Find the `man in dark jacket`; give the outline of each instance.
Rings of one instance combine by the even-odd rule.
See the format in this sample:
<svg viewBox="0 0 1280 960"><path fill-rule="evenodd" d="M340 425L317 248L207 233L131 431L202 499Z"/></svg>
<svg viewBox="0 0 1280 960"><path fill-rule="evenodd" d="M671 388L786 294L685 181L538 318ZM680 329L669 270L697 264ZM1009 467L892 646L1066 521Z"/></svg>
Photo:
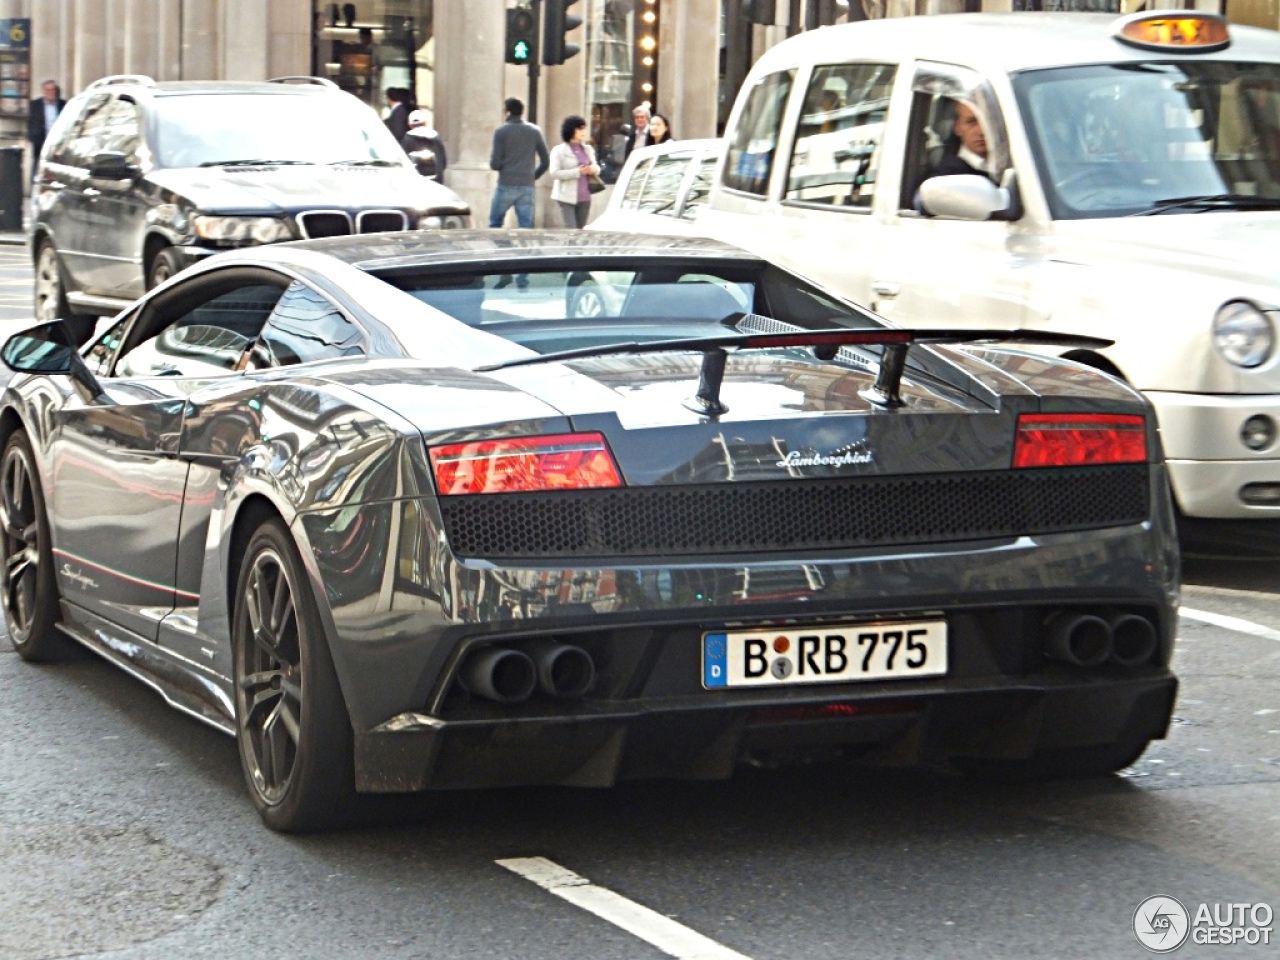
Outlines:
<svg viewBox="0 0 1280 960"><path fill-rule="evenodd" d="M390 110L384 122L397 140L402 140L408 130L408 117L411 110L411 92L408 88L390 87L385 90L386 100L390 106Z"/></svg>
<svg viewBox="0 0 1280 960"><path fill-rule="evenodd" d="M490 168L498 172L498 184L492 199L489 227L502 228L508 210L514 205L519 228L533 227L534 211L534 182L545 173L549 166L549 152L539 127L523 120L524 104L519 98L512 97L505 100L505 121L493 133Z"/></svg>
<svg viewBox="0 0 1280 960"><path fill-rule="evenodd" d="M61 96L59 87L54 80L46 80L42 85L43 97L31 100L29 107L27 130L28 138L31 144L32 154L31 159L33 171L50 128L67 103Z"/></svg>

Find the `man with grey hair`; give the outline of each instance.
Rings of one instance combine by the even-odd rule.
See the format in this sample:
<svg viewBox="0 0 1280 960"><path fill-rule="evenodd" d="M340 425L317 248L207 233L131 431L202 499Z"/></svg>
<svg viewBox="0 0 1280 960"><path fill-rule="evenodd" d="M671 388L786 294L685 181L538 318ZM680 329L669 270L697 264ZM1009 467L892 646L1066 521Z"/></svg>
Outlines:
<svg viewBox="0 0 1280 960"><path fill-rule="evenodd" d="M633 110L633 123L627 136L624 155L624 159L631 153L637 143L644 145L646 138L651 111L645 104L639 104Z"/></svg>

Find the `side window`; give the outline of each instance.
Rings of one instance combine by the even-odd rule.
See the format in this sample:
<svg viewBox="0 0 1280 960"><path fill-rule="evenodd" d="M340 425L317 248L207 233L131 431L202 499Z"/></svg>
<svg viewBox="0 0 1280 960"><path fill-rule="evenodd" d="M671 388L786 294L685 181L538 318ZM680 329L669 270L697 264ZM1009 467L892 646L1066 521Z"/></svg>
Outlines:
<svg viewBox="0 0 1280 960"><path fill-rule="evenodd" d="M705 204L710 190L715 168L717 157L711 156L699 160L686 197L685 203L679 214L680 219L686 221L693 221L696 217L698 212Z"/></svg>
<svg viewBox="0 0 1280 960"><path fill-rule="evenodd" d="M136 161L136 155L139 144L140 110L137 104L126 98L114 98L99 115L101 119L101 127L97 136L97 147L95 151L113 151L123 153L132 162Z"/></svg>
<svg viewBox="0 0 1280 960"><path fill-rule="evenodd" d="M869 209L872 201L889 100L896 71L894 66L878 64L846 64L816 68L807 90L790 164L784 199L810 203Z"/></svg>
<svg viewBox="0 0 1280 960"><path fill-rule="evenodd" d="M106 125L104 114L112 99L104 93L91 98L76 121L64 130L64 134L50 150L49 159L57 163L87 168Z"/></svg>
<svg viewBox="0 0 1280 960"><path fill-rule="evenodd" d="M680 154L672 153L656 158L637 207L642 212L671 216L675 216L675 208L679 190L692 155L686 153Z"/></svg>
<svg viewBox="0 0 1280 960"><path fill-rule="evenodd" d="M156 313L141 316L140 321L156 332L128 346L116 361L115 375L130 377L174 376L179 377L205 377L233 373L244 368L247 355L281 296L281 288L269 284L253 283L227 290L220 285L221 293L192 305L189 300L160 299L151 309Z"/></svg>
<svg viewBox="0 0 1280 960"><path fill-rule="evenodd" d="M729 188L761 195L766 194L779 138L780 123L794 79L794 71L786 71L767 76L758 82L748 95L748 99L740 115L729 146L722 182Z"/></svg>
<svg viewBox="0 0 1280 960"><path fill-rule="evenodd" d="M300 282L294 282L280 299L261 334L260 342L252 350L251 365L255 370L363 354L361 333L358 327L320 293Z"/></svg>
<svg viewBox="0 0 1280 960"><path fill-rule="evenodd" d="M649 159L636 166L626 185L621 206L625 209L633 210L637 208L646 180L653 165L653 160Z"/></svg>

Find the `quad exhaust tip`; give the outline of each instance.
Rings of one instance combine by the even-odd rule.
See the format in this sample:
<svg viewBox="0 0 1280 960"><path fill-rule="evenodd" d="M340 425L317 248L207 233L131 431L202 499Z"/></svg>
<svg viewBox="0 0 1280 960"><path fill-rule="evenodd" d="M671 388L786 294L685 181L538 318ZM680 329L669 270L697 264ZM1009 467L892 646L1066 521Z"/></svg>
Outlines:
<svg viewBox="0 0 1280 960"><path fill-rule="evenodd" d="M1124 613L1099 614L1064 611L1050 620L1044 646L1045 656L1079 667L1088 668L1097 667L1109 661L1128 667L1140 666L1150 661L1157 649L1158 641L1156 628L1150 620L1142 616Z"/></svg>
<svg viewBox="0 0 1280 960"><path fill-rule="evenodd" d="M522 649L491 647L477 651L465 661L460 676L463 686L472 693L500 703L517 703L528 699L537 689L548 696L559 698L582 697L594 684L596 672L591 656L580 647L547 639L536 639Z"/></svg>

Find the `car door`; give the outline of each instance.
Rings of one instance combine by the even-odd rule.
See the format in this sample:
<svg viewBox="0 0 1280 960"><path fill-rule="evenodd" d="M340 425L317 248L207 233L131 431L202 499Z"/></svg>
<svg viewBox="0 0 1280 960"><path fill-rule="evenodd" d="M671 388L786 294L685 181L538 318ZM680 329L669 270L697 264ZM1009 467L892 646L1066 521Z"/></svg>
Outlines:
<svg viewBox="0 0 1280 960"><path fill-rule="evenodd" d="M129 300L143 293L143 270L142 255L145 227L145 203L139 192L136 175L101 178L94 175L92 169L84 188L89 234L84 256L93 263L94 293ZM98 116L99 129L96 140L99 151L121 154L127 169L139 171L139 152L142 118L141 107L130 98L122 95L113 98Z"/></svg>
<svg viewBox="0 0 1280 960"><path fill-rule="evenodd" d="M100 179L92 174L95 157L105 152L119 152L136 168L140 138L141 113L139 106L127 97L102 94L91 99L58 168L62 172L57 223L52 225L63 265L68 272L71 289L93 296L131 297L140 292L141 255L144 209L133 178Z"/></svg>
<svg viewBox="0 0 1280 960"><path fill-rule="evenodd" d="M920 184L932 173L953 140L957 102L969 104L984 126L992 179L999 183L1012 172L1005 122L993 87L977 72L952 65L922 62L911 68L909 122L895 127L895 134L905 138L897 155L901 173L894 179L898 189L877 199L883 206L882 229L872 255L868 306L904 326L1014 327L1022 324L1034 252L1034 239L1005 220L972 221L935 218L922 212L918 194Z"/></svg>
<svg viewBox="0 0 1280 960"><path fill-rule="evenodd" d="M71 619L127 643L136 638L155 642L158 623L180 602L194 602L192 582L176 583L177 551L199 511L191 508L207 498L205 489L190 493L191 461L181 455L180 441L189 398L231 378L241 378L245 355L281 294L282 286L263 281L259 271L224 271L201 276L146 301L108 331L89 351L89 361L98 368L100 394L73 393L55 414L50 446L55 469L49 498L57 532L56 565L63 597L72 607Z"/></svg>
<svg viewBox="0 0 1280 960"><path fill-rule="evenodd" d="M223 471L227 464L238 462L248 449L265 443L279 452L301 437L314 435L316 411L310 407L308 390L294 391L275 378L270 407L276 418L276 427L287 421L282 433L265 436L263 392L254 373L313 361L363 355L366 351L362 331L320 292L305 284L257 271L236 271L245 283L211 302L226 315L220 326L234 329L235 338L226 353L240 352L237 366L248 372L240 377L202 380L188 393L177 457L190 466L177 541L175 607L160 623L159 642L163 648L224 678L232 675L231 649L219 639L228 636L225 606L200 593L207 577L221 575L209 565L217 563L217 554L208 550L210 526L224 490ZM241 315L230 320L230 310Z"/></svg>

